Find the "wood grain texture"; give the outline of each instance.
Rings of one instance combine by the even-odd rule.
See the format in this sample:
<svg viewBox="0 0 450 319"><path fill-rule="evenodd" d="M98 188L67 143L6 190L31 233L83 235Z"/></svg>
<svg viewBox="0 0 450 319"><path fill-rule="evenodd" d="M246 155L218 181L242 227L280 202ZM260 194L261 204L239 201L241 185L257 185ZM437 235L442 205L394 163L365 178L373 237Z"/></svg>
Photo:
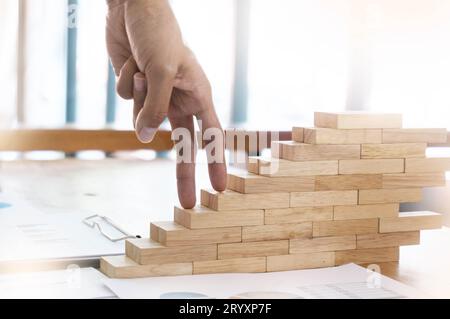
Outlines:
<svg viewBox="0 0 450 319"><path fill-rule="evenodd" d="M142 265L151 264L182 263L206 260L213 260L217 259L217 244L209 245L173 247L166 247L159 243L146 238L144 239L130 239L126 241L126 256L137 263Z"/></svg>
<svg viewBox="0 0 450 319"><path fill-rule="evenodd" d="M401 189L388 189L366 190L359 190L359 205L370 204L396 203L411 203L420 202L422 199L422 189L418 188L405 188Z"/></svg>
<svg viewBox="0 0 450 319"><path fill-rule="evenodd" d="M304 128L300 127L293 127L292 132L292 140L296 142L303 143L304 141Z"/></svg>
<svg viewBox="0 0 450 319"><path fill-rule="evenodd" d="M284 255L289 253L289 240L279 240L275 241L249 242L242 243L228 244L218 244L218 259L233 259L238 258L257 257L261 257L277 255Z"/></svg>
<svg viewBox="0 0 450 319"><path fill-rule="evenodd" d="M291 193L290 206L293 207L319 207L323 206L344 205L354 205L358 204L358 191L352 190L350 191L331 191L309 192L295 192Z"/></svg>
<svg viewBox="0 0 450 319"><path fill-rule="evenodd" d="M242 194L231 191L227 191L220 193L215 191L203 190L201 192L201 204L211 209L219 211L262 209L285 208L289 207L289 203L290 197L289 193L274 193L252 194Z"/></svg>
<svg viewBox="0 0 450 319"><path fill-rule="evenodd" d="M382 179L383 183L382 188L388 189L405 188L410 188L433 187L441 187L446 185L446 178L445 173L412 173L390 174L384 174Z"/></svg>
<svg viewBox="0 0 450 319"><path fill-rule="evenodd" d="M110 278L121 279L125 279L149 277L171 276L192 275L193 273L193 263L176 263L162 264L140 265L133 261L127 257L122 255L123 256L116 256L102 257L100 261L100 269L104 274Z"/></svg>
<svg viewBox="0 0 450 319"><path fill-rule="evenodd" d="M340 206L334 206L334 220L344 220L367 219L385 217L397 217L399 213L400 205L397 203L391 203L387 204L382 204L362 205Z"/></svg>
<svg viewBox="0 0 450 319"><path fill-rule="evenodd" d="M348 174L373 174L396 173L403 173L405 169L404 164L405 159L363 159L359 160L339 160L339 174L345 175Z"/></svg>
<svg viewBox="0 0 450 319"><path fill-rule="evenodd" d="M202 206L198 206L193 209L185 209L178 207L174 207L174 221L179 224L187 228L192 229L218 228L227 227L243 226L260 225L264 225L264 210L246 210L232 211L218 212Z"/></svg>
<svg viewBox="0 0 450 319"><path fill-rule="evenodd" d="M173 144L170 131L159 131L151 143L145 144L139 142L134 131L111 130L110 129L98 130L68 129L24 129L4 131L0 131L0 151L54 151L73 152L90 150L115 151L124 151L149 149L159 151L167 151L173 149Z"/></svg>
<svg viewBox="0 0 450 319"><path fill-rule="evenodd" d="M405 159L405 173L415 173L438 172L443 172L450 171L450 158L425 158L421 159Z"/></svg>
<svg viewBox="0 0 450 319"><path fill-rule="evenodd" d="M312 237L312 222L303 222L305 223L291 224L270 225L258 226L248 226L242 228L242 242L253 242L264 241L283 240L288 239L299 238Z"/></svg>
<svg viewBox="0 0 450 319"><path fill-rule="evenodd" d="M336 266L345 264L350 263L363 264L368 263L372 263L391 262L399 260L399 247L389 247L385 248L361 249L341 251L336 252Z"/></svg>
<svg viewBox="0 0 450 319"><path fill-rule="evenodd" d="M291 161L323 161L328 160L351 159L360 159L361 147L360 145L319 145L300 143L290 141L272 142L272 150L277 149L280 158Z"/></svg>
<svg viewBox="0 0 450 319"><path fill-rule="evenodd" d="M378 219L358 219L356 220L345 220L325 221L313 222L313 237L336 236L340 236L360 234L367 234L378 233L379 228L379 224Z"/></svg>
<svg viewBox="0 0 450 319"><path fill-rule="evenodd" d="M447 129L435 128L429 129L387 129L383 130L383 143L447 143Z"/></svg>
<svg viewBox="0 0 450 319"><path fill-rule="evenodd" d="M361 159L388 159L411 158L425 158L426 154L427 144L425 143L405 143L401 144L363 144L361 147Z"/></svg>
<svg viewBox="0 0 450 319"><path fill-rule="evenodd" d="M372 189L377 189L382 188L383 175L379 174L367 174L365 175L346 175L324 176L316 176L315 181L315 191L342 190L349 190Z"/></svg>
<svg viewBox="0 0 450 319"><path fill-rule="evenodd" d="M285 177L267 177L244 172L240 173L232 173L228 174L228 189L241 193L267 193L282 192L305 191L314 191L315 185L315 179L313 176L293 177L289 176Z"/></svg>
<svg viewBox="0 0 450 319"><path fill-rule="evenodd" d="M180 225L173 222L160 222L156 223L151 223L151 238L154 240L157 236L158 240L157 241L162 244L169 247L178 246L187 246L204 245L220 243L226 243L241 242L241 227L212 228L206 229L188 229ZM152 232L157 232L157 235L154 234Z"/></svg>
<svg viewBox="0 0 450 319"><path fill-rule="evenodd" d="M356 249L356 235L350 235L346 236L322 237L316 238L294 239L289 241L289 254L297 254L319 252L330 252L342 250L347 250Z"/></svg>
<svg viewBox="0 0 450 319"><path fill-rule="evenodd" d="M210 261L201 261L193 263L193 274L206 274L229 273L260 273L266 271L266 257L253 257L249 258L227 259L222 260Z"/></svg>
<svg viewBox="0 0 450 319"><path fill-rule="evenodd" d="M316 112L314 122L316 127L322 128L343 129L370 129L393 128L402 128L402 114L384 114L378 113L356 112L326 113L328 112Z"/></svg>
<svg viewBox="0 0 450 319"><path fill-rule="evenodd" d="M314 161L300 162L271 158L273 159L258 158L258 174L269 177L309 176L322 175L338 175L338 160L324 161Z"/></svg>
<svg viewBox="0 0 450 319"><path fill-rule="evenodd" d="M366 129L346 130L342 130L326 128L305 128L304 133L304 142L310 144L333 144L338 145L353 144L382 143L382 129Z"/></svg>
<svg viewBox="0 0 450 319"><path fill-rule="evenodd" d="M398 217L388 218L380 218L380 233L391 233L413 231L431 229L438 229L442 227L443 220L442 219L442 215L437 213L423 211L425 212L412 212L400 213Z"/></svg>
<svg viewBox="0 0 450 319"><path fill-rule="evenodd" d="M333 207L330 206L326 207L303 207L280 209L275 209L265 210L265 225L298 223L314 221L329 220L333 220Z"/></svg>
<svg viewBox="0 0 450 319"><path fill-rule="evenodd" d="M335 252L317 252L315 253L301 254L297 254L277 256L271 256L267 257L267 271L270 272L296 270L316 268L331 267L335 265Z"/></svg>
<svg viewBox="0 0 450 319"><path fill-rule="evenodd" d="M388 233L382 234L373 234L357 235L357 249L377 248L392 247L404 246L409 245L416 245L420 244L420 231L413 231L411 232Z"/></svg>

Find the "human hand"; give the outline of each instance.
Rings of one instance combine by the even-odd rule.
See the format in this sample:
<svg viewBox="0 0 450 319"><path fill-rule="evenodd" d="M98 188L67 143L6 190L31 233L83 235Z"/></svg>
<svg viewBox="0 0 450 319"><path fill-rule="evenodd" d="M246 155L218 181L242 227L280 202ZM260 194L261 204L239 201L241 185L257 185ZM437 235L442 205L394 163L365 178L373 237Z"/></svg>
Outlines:
<svg viewBox="0 0 450 319"><path fill-rule="evenodd" d="M184 45L178 25L167 0L110 0L107 24L107 43L112 62L118 76L118 92L122 97L135 100L133 121L138 138L143 142L150 142L164 119L168 117L173 130L184 128L190 132L191 138L190 161L177 161L177 181L179 198L182 206L191 209L196 203L195 172L195 146L194 117L201 121L202 133L213 128L221 130L221 126L213 106L211 88L208 79L191 51ZM215 149L214 160L208 152L209 174L212 186L218 191L225 191L227 175L222 143L218 143L222 149ZM186 160L186 154L182 157Z"/></svg>

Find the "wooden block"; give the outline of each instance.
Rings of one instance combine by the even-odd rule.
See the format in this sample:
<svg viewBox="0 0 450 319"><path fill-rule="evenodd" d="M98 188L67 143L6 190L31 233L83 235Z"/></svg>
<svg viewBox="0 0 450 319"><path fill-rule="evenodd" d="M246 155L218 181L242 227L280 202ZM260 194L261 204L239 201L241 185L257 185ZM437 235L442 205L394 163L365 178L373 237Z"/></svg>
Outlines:
<svg viewBox="0 0 450 319"><path fill-rule="evenodd" d="M354 250L340 251L336 252L336 266L345 264L350 263L363 264L370 263L393 262L399 260L399 247L389 247L387 248L359 249Z"/></svg>
<svg viewBox="0 0 450 319"><path fill-rule="evenodd" d="M218 259L231 259L253 257L261 257L279 255L284 255L289 253L289 240L279 240L277 241L247 242L243 243L227 244L218 244Z"/></svg>
<svg viewBox="0 0 450 319"><path fill-rule="evenodd" d="M340 236L360 234L367 234L378 233L379 226L378 219L368 219L346 220L325 221L313 222L313 237L336 236Z"/></svg>
<svg viewBox="0 0 450 319"><path fill-rule="evenodd" d="M241 193L272 193L277 192L310 191L314 191L315 185L315 180L314 176L305 176L297 177L299 176L292 177L288 176L284 177L266 177L245 172L243 173L232 173L228 174L228 189Z"/></svg>
<svg viewBox="0 0 450 319"><path fill-rule="evenodd" d="M298 223L315 221L328 220L333 220L333 207L329 206L330 207L303 207L280 209L275 209L265 210L265 225Z"/></svg>
<svg viewBox="0 0 450 319"><path fill-rule="evenodd" d="M260 209L285 208L289 207L289 193L274 193L252 194L242 194L231 191L226 191L221 193L213 191L201 190L201 204L214 210L220 211L237 210Z"/></svg>
<svg viewBox="0 0 450 319"><path fill-rule="evenodd" d="M313 144L353 144L382 143L382 129L366 129L346 130L342 130L326 128L305 128L304 133L304 143Z"/></svg>
<svg viewBox="0 0 450 319"><path fill-rule="evenodd" d="M294 127L292 131L292 140L298 142L303 143L304 141L304 128L300 127Z"/></svg>
<svg viewBox="0 0 450 319"><path fill-rule="evenodd" d="M321 128L346 129L370 129L393 128L402 128L402 114L385 114L379 113L357 112L339 112L337 113L315 112L315 126Z"/></svg>
<svg viewBox="0 0 450 319"><path fill-rule="evenodd" d="M345 220L366 219L386 217L397 217L399 213L399 205L400 204L396 203L391 204L384 204L364 205L342 206L334 206L334 220Z"/></svg>
<svg viewBox="0 0 450 319"><path fill-rule="evenodd" d="M433 128L431 129L387 129L383 130L383 143L447 143L447 130L439 128Z"/></svg>
<svg viewBox="0 0 450 319"><path fill-rule="evenodd" d="M446 185L446 178L445 173L404 173L400 174L383 174L383 184L382 188L388 189L403 188L410 188L433 187L440 187Z"/></svg>
<svg viewBox="0 0 450 319"><path fill-rule="evenodd" d="M342 190L349 190L372 189L382 188L383 175L379 174L369 174L367 175L345 175L323 176L316 176L315 181L315 191Z"/></svg>
<svg viewBox="0 0 450 319"><path fill-rule="evenodd" d="M170 276L193 275L193 266L192 262L188 263L153 264L149 265L140 265L125 256L118 256L102 257L100 261L100 270L106 275L111 278L122 279L136 278L149 277Z"/></svg>
<svg viewBox="0 0 450 319"><path fill-rule="evenodd" d="M427 144L425 143L407 143L403 144L363 144L361 147L361 159L387 159L410 158L425 158L426 154Z"/></svg>
<svg viewBox="0 0 450 319"><path fill-rule="evenodd" d="M442 227L442 215L437 213L431 212L406 212L404 213L400 213L399 217L385 218L380 218L380 233L389 233L402 232L422 230L431 229L438 229Z"/></svg>
<svg viewBox="0 0 450 319"><path fill-rule="evenodd" d="M230 259L211 261L199 261L193 263L193 274L205 274L228 273L260 273L266 271L266 257L254 257L250 258L246 258Z"/></svg>
<svg viewBox="0 0 450 319"><path fill-rule="evenodd" d="M304 222L306 223L290 224L273 225L255 226L248 226L242 228L242 242L249 242L268 241L289 239L298 238L312 237L312 222Z"/></svg>
<svg viewBox="0 0 450 319"><path fill-rule="evenodd" d="M403 246L410 245L416 245L420 244L420 231L413 231L411 232L388 233L382 234L375 234L357 235L357 248L360 249L376 248L393 247Z"/></svg>
<svg viewBox="0 0 450 319"><path fill-rule="evenodd" d="M420 202L422 199L422 189L418 188L406 188L402 189L387 189L365 190L359 190L359 205L368 204L396 203L411 203Z"/></svg>
<svg viewBox="0 0 450 319"><path fill-rule="evenodd" d="M289 253L292 254L310 253L317 252L329 252L343 250L347 250L356 249L356 235L350 235L346 236L326 237L315 238L295 239L289 241Z"/></svg>
<svg viewBox="0 0 450 319"><path fill-rule="evenodd" d="M252 174L259 174L259 162L258 157L256 157L252 156L248 158L247 167L247 171Z"/></svg>
<svg viewBox="0 0 450 319"><path fill-rule="evenodd" d="M220 243L226 243L241 242L241 227L214 228L204 229L188 229L180 225L173 222L161 222L157 223L152 223L151 232L158 232L158 242L168 247L179 246L189 246L204 245ZM151 239L156 238L155 234L151 233Z"/></svg>
<svg viewBox="0 0 450 319"><path fill-rule="evenodd" d="M363 159L359 160L339 160L339 174L343 175L348 174L373 174L396 173L403 173L405 168L404 167L404 159Z"/></svg>
<svg viewBox="0 0 450 319"><path fill-rule="evenodd" d="M263 225L264 223L264 210L244 210L234 211L218 212L202 206L198 206L193 209L186 209L175 207L174 212L174 218L175 222L187 228L192 229L216 228L242 226Z"/></svg>
<svg viewBox="0 0 450 319"><path fill-rule="evenodd" d="M339 205L354 205L358 204L358 191L354 190L349 191L331 191L309 192L295 192L291 193L291 197L290 204L291 207L317 207Z"/></svg>
<svg viewBox="0 0 450 319"><path fill-rule="evenodd" d="M450 158L425 158L421 159L405 159L405 172L410 173L415 172L415 173L438 172L443 172L450 171Z"/></svg>
<svg viewBox="0 0 450 319"><path fill-rule="evenodd" d="M361 151L361 145L319 145L299 143L290 141L279 141L272 143L272 150L278 149L279 157L280 158L291 161L320 161L346 159L360 159Z"/></svg>
<svg viewBox="0 0 450 319"><path fill-rule="evenodd" d="M258 158L258 174L261 175L271 177L307 176L324 175L338 175L338 160L326 161L317 161L299 162L280 159L270 159Z"/></svg>
<svg viewBox="0 0 450 319"><path fill-rule="evenodd" d="M190 246L172 247L166 247L159 243L146 238L147 239L130 239L126 241L126 256L141 265L152 264L183 263L195 261L212 260L217 259L217 244L209 245Z"/></svg>
<svg viewBox="0 0 450 319"><path fill-rule="evenodd" d="M335 264L335 252L317 252L315 253L301 254L297 254L277 256L271 256L267 257L267 272L285 271L294 270L308 269L328 267L333 267Z"/></svg>

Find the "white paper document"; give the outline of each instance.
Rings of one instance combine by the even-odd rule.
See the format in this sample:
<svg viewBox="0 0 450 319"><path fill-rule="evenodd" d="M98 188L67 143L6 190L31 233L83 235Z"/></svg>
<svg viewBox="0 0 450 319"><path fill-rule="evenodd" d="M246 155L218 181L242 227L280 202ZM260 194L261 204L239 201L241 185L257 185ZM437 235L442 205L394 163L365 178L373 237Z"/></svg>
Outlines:
<svg viewBox="0 0 450 319"><path fill-rule="evenodd" d="M246 299L259 298L274 298L339 299L389 299L412 298L425 298L430 297L408 286L372 271L353 264L328 268L271 273L253 274L228 274L206 275L117 280L108 278L105 283L119 298L132 299L187 299L238 298Z"/></svg>
<svg viewBox="0 0 450 319"><path fill-rule="evenodd" d="M105 277L98 271L92 268L78 268L74 267L66 270L43 272L15 274L0 275L0 299L97 299L116 298L115 294L103 284Z"/></svg>

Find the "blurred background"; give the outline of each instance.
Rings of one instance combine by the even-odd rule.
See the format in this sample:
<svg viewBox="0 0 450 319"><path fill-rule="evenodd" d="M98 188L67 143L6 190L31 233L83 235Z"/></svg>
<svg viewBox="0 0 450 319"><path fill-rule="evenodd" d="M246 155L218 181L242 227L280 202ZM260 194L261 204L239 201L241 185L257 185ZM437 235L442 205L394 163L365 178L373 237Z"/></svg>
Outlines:
<svg viewBox="0 0 450 319"><path fill-rule="evenodd" d="M444 0L279 0L275 2L267 0L171 0L186 41L196 54L212 83L216 108L224 126L290 129L294 125L311 125L314 110L354 110L393 111L405 113L405 126L430 126L450 128L450 1ZM67 124L90 128L101 128L107 125L127 129L132 129L130 103L116 96L114 89L115 83L106 52L104 36L106 7L105 0L0 0L0 128L29 127L60 127Z"/></svg>

